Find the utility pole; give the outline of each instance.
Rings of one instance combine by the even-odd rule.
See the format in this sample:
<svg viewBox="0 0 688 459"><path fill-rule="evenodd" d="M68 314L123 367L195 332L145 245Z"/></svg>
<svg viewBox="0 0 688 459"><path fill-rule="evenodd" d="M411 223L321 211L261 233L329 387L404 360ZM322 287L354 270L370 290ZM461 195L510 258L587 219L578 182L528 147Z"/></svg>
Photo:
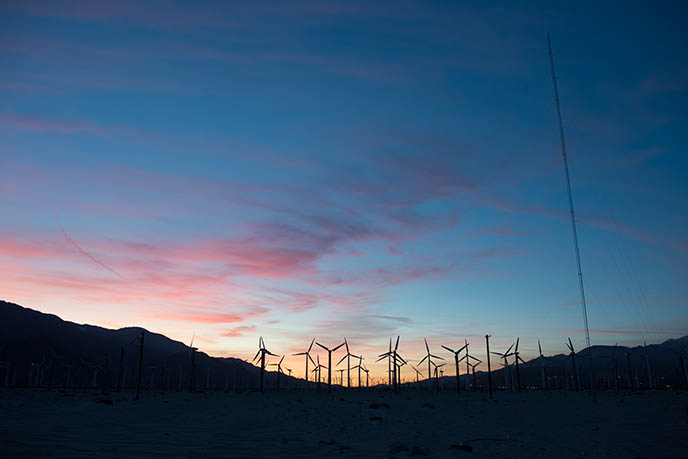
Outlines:
<svg viewBox="0 0 688 459"><path fill-rule="evenodd" d="M559 127L560 141L566 182L572 232L578 275L579 286L582 310L586 343L586 347L589 353L589 357L591 388L593 388L593 366L591 346L586 303L585 296L577 233L573 202L571 188L566 146L558 92L558 88L550 37L548 33L547 39L551 68L555 102Z"/></svg>
<svg viewBox="0 0 688 459"><path fill-rule="evenodd" d="M136 395L135 399L138 400L139 398L141 384L142 372L143 355L144 345L144 331L142 331L141 334L139 359L138 372Z"/></svg>

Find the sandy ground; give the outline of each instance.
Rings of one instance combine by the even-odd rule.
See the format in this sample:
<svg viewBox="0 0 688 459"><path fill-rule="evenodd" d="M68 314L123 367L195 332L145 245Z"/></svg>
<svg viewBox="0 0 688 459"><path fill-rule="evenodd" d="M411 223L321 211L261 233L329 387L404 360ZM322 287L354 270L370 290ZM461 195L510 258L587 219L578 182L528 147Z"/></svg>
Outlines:
<svg viewBox="0 0 688 459"><path fill-rule="evenodd" d="M133 401L133 393L109 394L82 391L5 389L0 392L0 457L174 457L197 458L235 457L395 457L421 456L457 458L466 457L567 458L688 458L688 394L672 392L616 393L527 392L517 393L497 393L494 401L489 401L484 393L467 394L414 392L395 394L384 392L335 392L331 394L293 391L278 393L176 393L144 392L140 401ZM471 452L451 446L460 443L472 446ZM370 404L388 404L376 408Z"/></svg>

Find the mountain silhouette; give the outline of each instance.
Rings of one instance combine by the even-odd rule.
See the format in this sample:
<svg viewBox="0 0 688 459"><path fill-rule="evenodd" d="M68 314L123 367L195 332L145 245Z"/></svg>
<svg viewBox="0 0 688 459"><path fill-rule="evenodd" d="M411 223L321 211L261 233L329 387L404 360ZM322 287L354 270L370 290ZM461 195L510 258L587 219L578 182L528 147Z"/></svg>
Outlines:
<svg viewBox="0 0 688 459"><path fill-rule="evenodd" d="M161 388L188 389L191 382L191 348L183 343L138 327L127 327L115 330L91 325L84 325L62 320L58 316L44 313L0 300L0 385L56 387L68 385L72 387L94 387L107 389L116 387L120 371L120 356L123 355L122 373L125 388L135 386L138 372L140 333L145 332L142 371L142 388ZM240 359L211 357L202 352L196 352L195 359L193 388L200 389L257 388L259 370L255 366ZM266 387L273 387L276 383L276 372L266 372ZM284 381L296 379L281 374L283 388Z"/></svg>

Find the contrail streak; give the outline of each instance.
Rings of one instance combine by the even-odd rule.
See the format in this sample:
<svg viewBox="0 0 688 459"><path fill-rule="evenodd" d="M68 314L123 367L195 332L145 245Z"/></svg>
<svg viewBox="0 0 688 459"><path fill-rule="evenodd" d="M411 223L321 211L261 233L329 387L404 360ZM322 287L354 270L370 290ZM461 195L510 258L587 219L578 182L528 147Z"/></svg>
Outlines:
<svg viewBox="0 0 688 459"><path fill-rule="evenodd" d="M122 276L116 271L98 260L83 249L72 239L68 235L58 220L56 218L56 221L65 239L81 253L97 264L101 267L113 273L122 278Z"/></svg>

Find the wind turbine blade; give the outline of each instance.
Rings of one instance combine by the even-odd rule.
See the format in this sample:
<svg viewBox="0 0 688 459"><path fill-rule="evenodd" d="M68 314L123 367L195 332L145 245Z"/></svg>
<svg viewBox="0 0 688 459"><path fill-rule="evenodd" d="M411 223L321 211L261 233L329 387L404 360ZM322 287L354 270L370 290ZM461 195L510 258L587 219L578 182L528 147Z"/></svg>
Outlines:
<svg viewBox="0 0 688 459"><path fill-rule="evenodd" d="M297 353L291 355L293 356L307 355L307 352L300 352L302 353Z"/></svg>
<svg viewBox="0 0 688 459"><path fill-rule="evenodd" d="M466 356L465 355L463 356L459 359L458 358L458 362L460 362L464 360L465 358L466 360Z"/></svg>
<svg viewBox="0 0 688 459"><path fill-rule="evenodd" d="M542 352L540 340L538 338L538 343L539 355L542 356Z"/></svg>
<svg viewBox="0 0 688 459"><path fill-rule="evenodd" d="M423 359L419 361L418 365L422 364L427 358L428 358L429 354L424 357L423 358Z"/></svg>
<svg viewBox="0 0 688 459"><path fill-rule="evenodd" d="M195 336L195 331L192 335L192 339L189 347L191 348L193 347L193 343Z"/></svg>
<svg viewBox="0 0 688 459"><path fill-rule="evenodd" d="M349 349L348 342L345 336L344 339L344 343L346 348L347 354L349 353Z"/></svg>
<svg viewBox="0 0 688 459"><path fill-rule="evenodd" d="M321 344L317 342L315 344L319 346L325 350L329 352L329 349Z"/></svg>
<svg viewBox="0 0 688 459"><path fill-rule="evenodd" d="M425 346L428 354L430 354L429 347L426 339L424 337Z"/></svg>
<svg viewBox="0 0 688 459"><path fill-rule="evenodd" d="M501 357L504 357L504 354L498 352L492 351L490 353L497 355Z"/></svg>
<svg viewBox="0 0 688 459"><path fill-rule="evenodd" d="M261 335L259 338L259 347L263 348L265 347L263 338Z"/></svg>
<svg viewBox="0 0 688 459"><path fill-rule="evenodd" d="M261 352L260 348L252 360L253 361L255 361L260 353Z"/></svg>
<svg viewBox="0 0 688 459"><path fill-rule="evenodd" d="M518 348L520 339L520 337L517 337L516 345L515 348L515 352L518 352Z"/></svg>
<svg viewBox="0 0 688 459"><path fill-rule="evenodd" d="M452 349L446 346L442 345L441 347L442 347L452 353L454 353L456 352Z"/></svg>
<svg viewBox="0 0 688 459"><path fill-rule="evenodd" d="M344 345L346 344L344 343L342 343L336 347L332 349L332 352L336 351L338 349Z"/></svg>
<svg viewBox="0 0 688 459"><path fill-rule="evenodd" d="M457 354L458 353L464 350L465 348L466 350L467 344L465 345L459 349L457 350Z"/></svg>
<svg viewBox="0 0 688 459"><path fill-rule="evenodd" d="M316 363L312 358L310 355L311 354L305 354L307 355L309 360L315 365L316 365Z"/></svg>
<svg viewBox="0 0 688 459"><path fill-rule="evenodd" d="M272 353L266 349L265 350L268 355L270 355L276 357L278 357L278 355L277 355L273 353Z"/></svg>
<svg viewBox="0 0 688 459"><path fill-rule="evenodd" d="M279 362L280 365L283 361L285 357L285 355L283 355Z"/></svg>
<svg viewBox="0 0 688 459"><path fill-rule="evenodd" d="M505 352L505 354L508 354L513 347L514 345L512 342L512 344Z"/></svg>
<svg viewBox="0 0 688 459"><path fill-rule="evenodd" d="M400 336L398 334L396 341L396 343L394 348L395 352L398 348Z"/></svg>
<svg viewBox="0 0 688 459"><path fill-rule="evenodd" d="M348 354L347 354L343 356L336 365L337 366L347 358Z"/></svg>
<svg viewBox="0 0 688 459"><path fill-rule="evenodd" d="M387 357L382 357L377 360L375 361L378 362L379 362L385 359Z"/></svg>
<svg viewBox="0 0 688 459"><path fill-rule="evenodd" d="M389 352L378 355L378 357L385 357L391 355L391 351Z"/></svg>
<svg viewBox="0 0 688 459"><path fill-rule="evenodd" d="M311 352L310 351L312 348L315 341L315 338L313 338L311 343L310 344L310 345L307 352Z"/></svg>
<svg viewBox="0 0 688 459"><path fill-rule="evenodd" d="M434 355L431 354L431 357L434 358L442 360L446 360L444 358Z"/></svg>

